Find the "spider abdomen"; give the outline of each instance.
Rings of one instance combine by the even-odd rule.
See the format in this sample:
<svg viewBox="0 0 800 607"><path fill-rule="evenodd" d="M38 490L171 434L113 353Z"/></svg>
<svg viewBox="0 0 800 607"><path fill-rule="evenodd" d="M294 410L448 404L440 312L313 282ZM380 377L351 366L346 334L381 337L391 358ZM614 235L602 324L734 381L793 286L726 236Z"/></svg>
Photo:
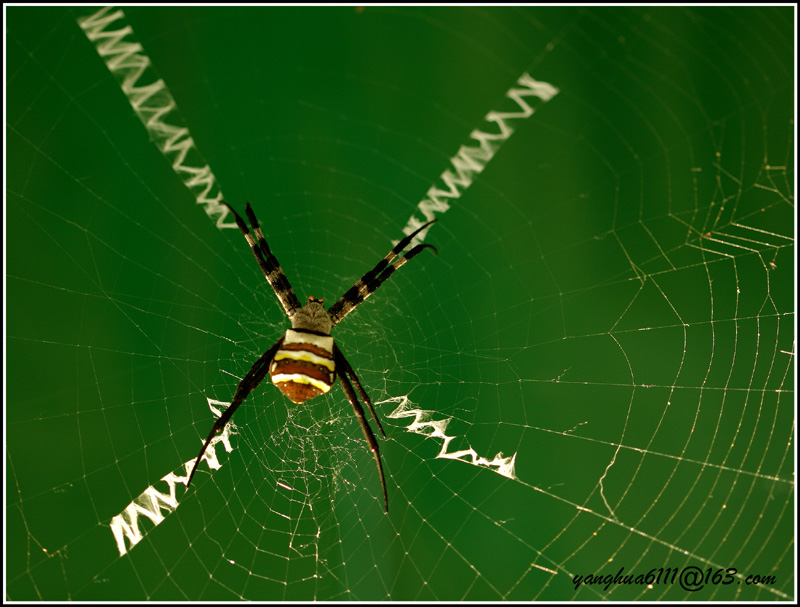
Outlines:
<svg viewBox="0 0 800 607"><path fill-rule="evenodd" d="M335 368L333 352L334 337L301 330L289 329L284 338L283 342L273 358L269 371L273 383L294 403L301 404L314 397L329 391L335 380Z"/></svg>

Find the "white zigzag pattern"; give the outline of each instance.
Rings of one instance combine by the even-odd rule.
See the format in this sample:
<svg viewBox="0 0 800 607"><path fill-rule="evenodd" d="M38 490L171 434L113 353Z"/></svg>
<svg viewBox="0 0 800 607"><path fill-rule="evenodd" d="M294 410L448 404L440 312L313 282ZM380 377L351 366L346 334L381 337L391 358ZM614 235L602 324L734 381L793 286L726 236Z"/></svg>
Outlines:
<svg viewBox="0 0 800 607"><path fill-rule="evenodd" d="M178 507L175 488L178 483L186 485L195 461L194 457L183 464L183 476L171 472L159 480L168 484L169 493L161 493L154 486L150 486L138 496L119 514L112 518L110 525L120 556L124 555L144 538L144 534L140 528L140 516L144 516L156 526L165 519L165 513L169 514ZM213 438L204 454L203 459L211 469L219 469L221 465L215 451L216 444L222 442L226 452L230 453L234 450L229 438L236 428L233 423L228 423L222 433ZM220 416L229 403L207 398L209 406L216 417ZM219 409L213 405L218 405L223 408Z"/></svg>
<svg viewBox="0 0 800 607"><path fill-rule="evenodd" d="M537 81L524 72L516 82L524 88L511 88L505 94L521 108L519 112L504 112L490 111L485 117L486 121L497 125L499 132L493 133L474 129L469 137L478 143L477 147L462 145L450 162L455 172L448 167L440 176L445 188L434 185L426 192L426 196L418 204L418 208L424 217L422 221L412 214L403 231L407 235L412 233L424 224L434 219L436 214L445 213L450 207L450 202L459 198L471 184L475 175L480 173L506 140L514 133L514 129L506 122L511 119L524 119L532 115L535 110L523 97L537 97L543 104L559 93L559 89L546 82ZM427 229L418 234L409 246L412 246L422 241L427 233Z"/></svg>
<svg viewBox="0 0 800 607"><path fill-rule="evenodd" d="M407 426L406 430L420 434L424 436L443 440L443 445L436 458L453 459L476 466L489 468L499 474L516 480L515 467L516 453L509 457L504 457L501 451L491 460L479 456L473 448L458 451L448 452L448 446L455 436L449 436L444 432L452 418L436 420L432 419L434 411L420 409L414 406L406 395L389 399L375 404L380 404L392 402L398 403L398 407L387 416L391 419L397 419L414 416L414 420Z"/></svg>
<svg viewBox="0 0 800 607"><path fill-rule="evenodd" d="M155 77L151 64L140 43L134 40L132 27L127 24L123 10L104 6L94 14L78 19L78 23L114 76L120 81L122 90L153 141L162 153L170 162L173 169L194 196L197 204L204 205L206 214L211 217L217 216L216 222L217 228L236 228L236 223L223 223L230 211L220 203L222 195L213 173L197 149L187 127L180 125L180 117L175 113L171 118L172 124L164 123L164 118L176 108L176 104L164 81ZM155 79L151 84L141 84L142 79Z"/></svg>

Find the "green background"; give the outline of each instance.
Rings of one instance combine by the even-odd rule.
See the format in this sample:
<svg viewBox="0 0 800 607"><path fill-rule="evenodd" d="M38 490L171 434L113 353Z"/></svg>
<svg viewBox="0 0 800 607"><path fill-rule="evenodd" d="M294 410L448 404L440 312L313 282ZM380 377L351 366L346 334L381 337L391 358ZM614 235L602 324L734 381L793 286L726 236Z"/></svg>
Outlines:
<svg viewBox="0 0 800 607"><path fill-rule="evenodd" d="M463 462L436 458L443 441L407 431L411 418L389 419L393 403L378 404L389 437L381 442L391 510L383 515L376 470L340 388L297 408L266 383L237 412L233 451L212 474L202 465L190 491L178 488L179 505L126 556L119 556L108 523L148 487L195 455L213 422L205 397L227 401L247 368L287 326L240 233L215 227L154 145L111 74L67 8L7 8L7 201L6 598L13 600L574 600L765 600L794 598L794 269L793 8L129 8L125 16L162 79L229 202L240 209L250 200L297 294L334 300L389 249L416 206L489 111L514 110L505 93L524 71L561 91L527 120L514 122L515 133L427 236L440 255L420 254L334 333L375 402L404 396L448 425L449 451L472 448L484 458L516 453L516 480ZM688 592L677 584L573 587L572 576L619 571L640 574L659 567L737 568L736 582ZM773 575L772 585L746 585L749 574Z"/></svg>

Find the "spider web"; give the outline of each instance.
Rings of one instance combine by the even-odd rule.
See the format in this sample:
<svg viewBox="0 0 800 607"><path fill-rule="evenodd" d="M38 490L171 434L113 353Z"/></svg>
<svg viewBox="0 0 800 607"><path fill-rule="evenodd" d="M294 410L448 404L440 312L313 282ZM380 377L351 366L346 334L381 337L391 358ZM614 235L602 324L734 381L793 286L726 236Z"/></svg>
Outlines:
<svg viewBox="0 0 800 607"><path fill-rule="evenodd" d="M189 130L174 140L149 130L77 21L88 12L59 8L7 8L6 598L58 600L791 600L795 597L793 8L125 8L125 17L148 60L147 75L162 79L176 105L162 120ZM248 397L186 492L186 467L251 364L288 326L241 235L214 210L222 188L232 205L251 201L272 247L301 300L310 295L333 301L429 211L440 219L425 237L440 253L416 257L336 329L335 337L373 399L389 436L381 442L391 513L384 515L377 471L341 389L296 408L267 383ZM480 133L503 133L489 115L522 109L510 93L525 75L558 91L524 98L536 112L506 121L514 129L482 157L460 152L480 149ZM202 184L175 167L177 156L194 168L209 167ZM652 581L646 574L675 569L681 579ZM735 567L728 584L714 574Z"/></svg>

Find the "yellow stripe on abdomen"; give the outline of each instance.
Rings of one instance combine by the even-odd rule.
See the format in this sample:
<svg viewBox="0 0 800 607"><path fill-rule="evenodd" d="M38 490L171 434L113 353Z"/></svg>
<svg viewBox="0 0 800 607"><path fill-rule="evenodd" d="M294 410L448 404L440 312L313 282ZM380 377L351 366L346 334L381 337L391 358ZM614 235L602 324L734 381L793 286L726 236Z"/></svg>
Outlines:
<svg viewBox="0 0 800 607"><path fill-rule="evenodd" d="M270 366L270 375L273 383L293 402L299 404L330 390L335 380L335 366L333 358L333 338L289 329L280 348L276 353Z"/></svg>

